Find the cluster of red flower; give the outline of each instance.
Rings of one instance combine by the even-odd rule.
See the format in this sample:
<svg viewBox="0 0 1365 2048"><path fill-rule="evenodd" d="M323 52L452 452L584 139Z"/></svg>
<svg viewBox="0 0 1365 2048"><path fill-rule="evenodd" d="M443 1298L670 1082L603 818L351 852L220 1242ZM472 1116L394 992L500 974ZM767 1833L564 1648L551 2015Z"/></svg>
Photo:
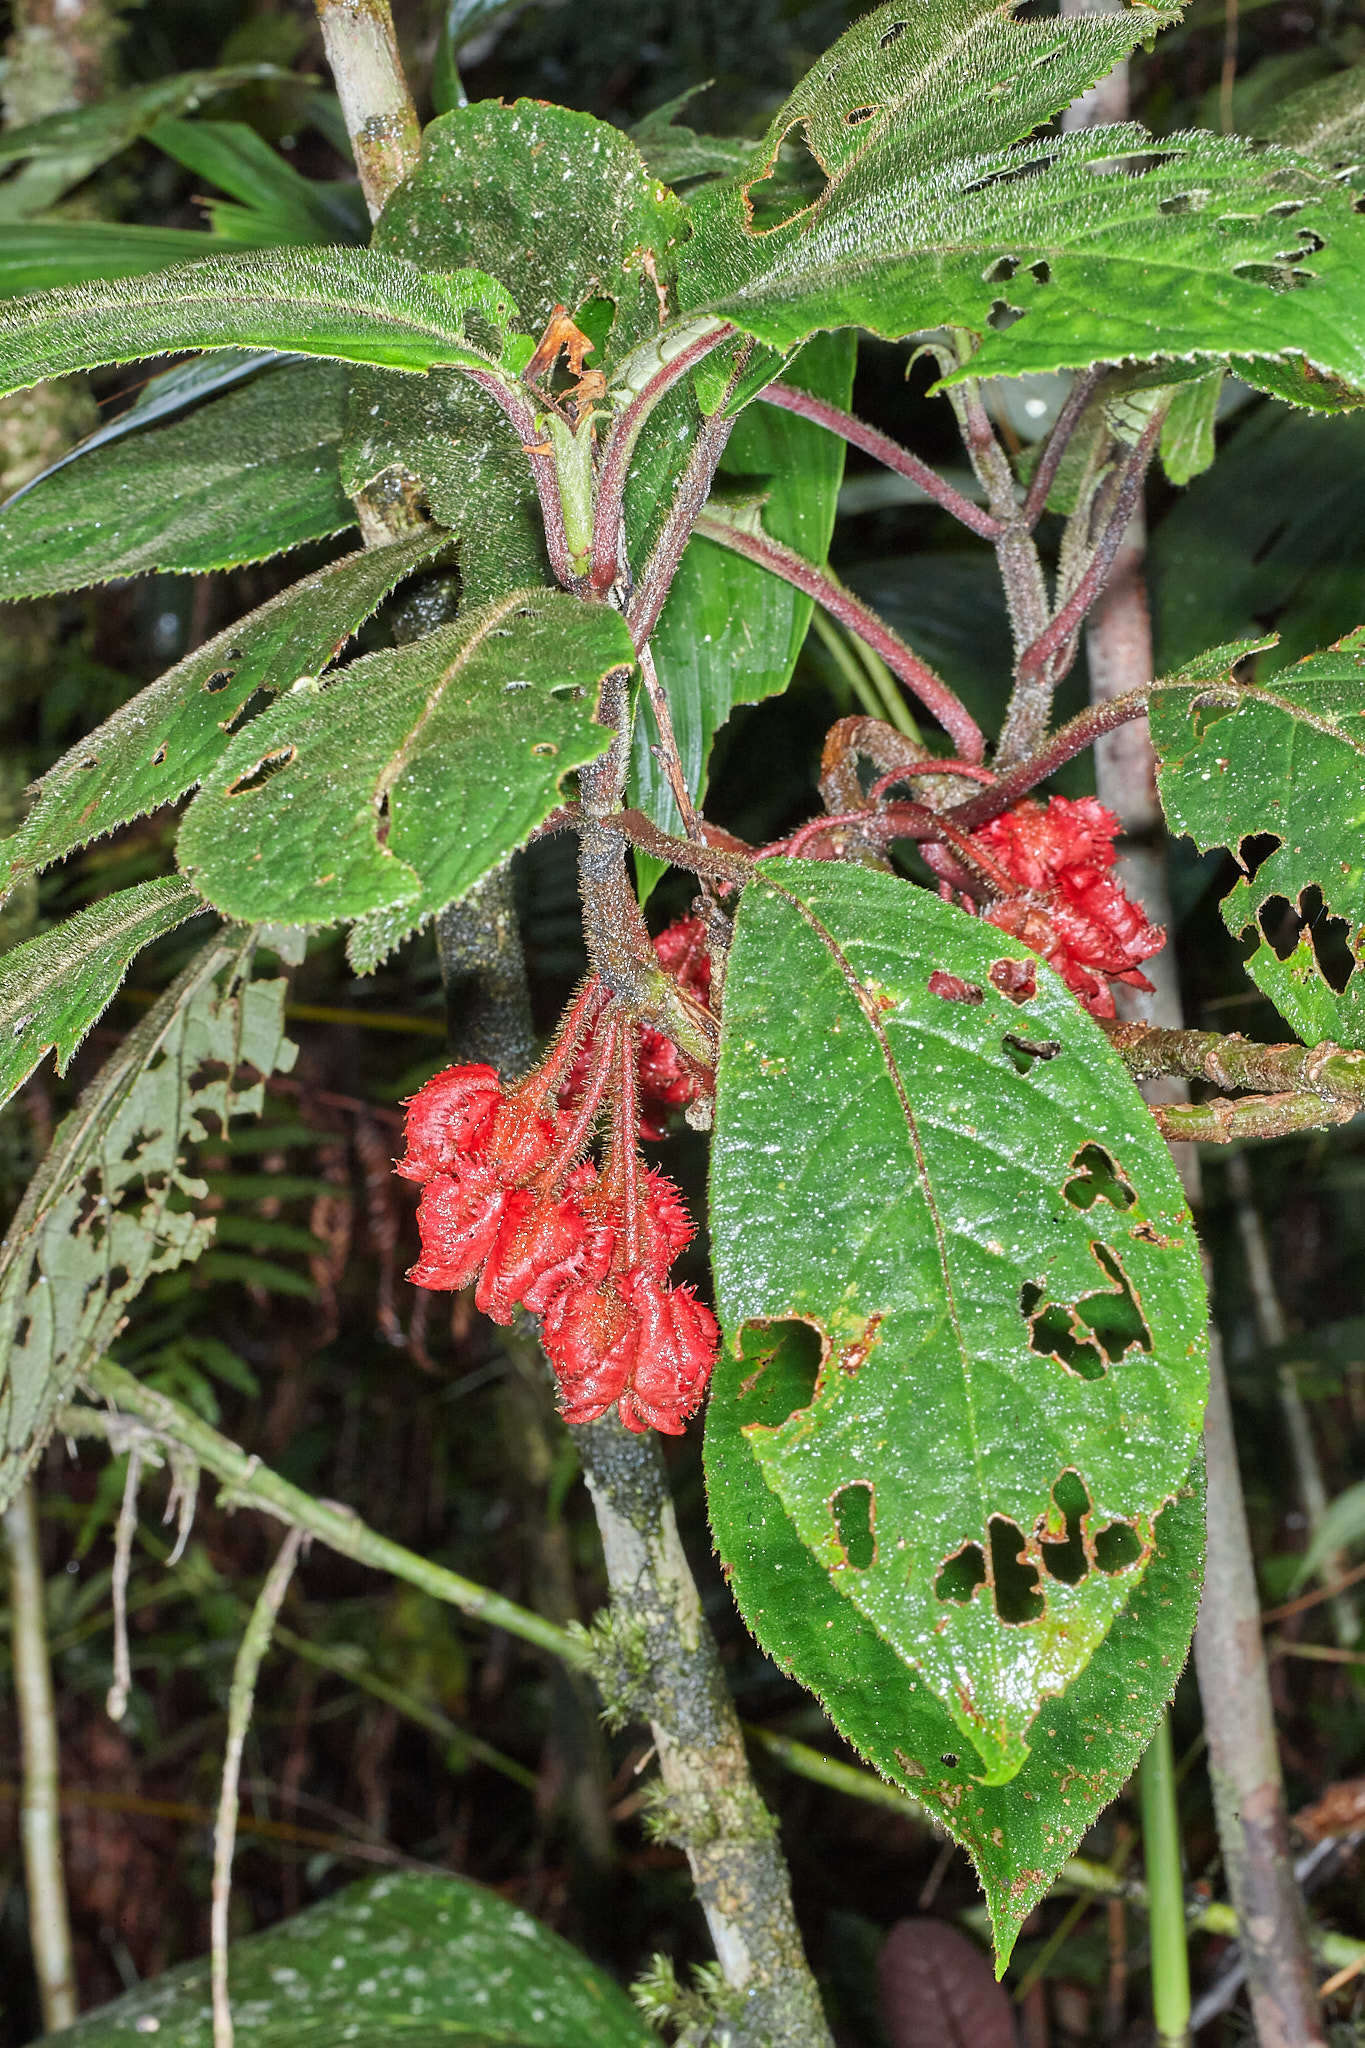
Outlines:
<svg viewBox="0 0 1365 2048"><path fill-rule="evenodd" d="M972 840L1020 887L1021 893L1005 896L984 910L985 918L1044 957L1094 1016L1114 1017L1116 1005L1106 976L1149 991L1152 985L1139 970L1141 962L1161 948L1166 934L1150 923L1112 875L1119 819L1095 798L1075 800L1054 796L1045 805L1026 799L978 830Z"/></svg>
<svg viewBox="0 0 1365 2048"><path fill-rule="evenodd" d="M433 1078L409 1103L406 1153L396 1170L424 1187L417 1215L423 1255L408 1277L426 1288L459 1289L477 1280L476 1306L504 1325L519 1304L542 1318L544 1344L559 1382L562 1411L568 1422L594 1421L615 1403L627 1428L677 1434L700 1402L716 1358L716 1321L688 1287L667 1285L669 1268L695 1232L678 1189L665 1175L644 1168L637 1151L639 1030L612 1013L600 982L589 982L571 1007L551 1055L518 1086L505 1092L494 1067L478 1064L453 1067ZM582 1157L616 1068L612 1141L602 1171ZM583 1073L579 1044L585 1032L593 1034L593 1068L574 1097L566 1087L566 1070Z"/></svg>

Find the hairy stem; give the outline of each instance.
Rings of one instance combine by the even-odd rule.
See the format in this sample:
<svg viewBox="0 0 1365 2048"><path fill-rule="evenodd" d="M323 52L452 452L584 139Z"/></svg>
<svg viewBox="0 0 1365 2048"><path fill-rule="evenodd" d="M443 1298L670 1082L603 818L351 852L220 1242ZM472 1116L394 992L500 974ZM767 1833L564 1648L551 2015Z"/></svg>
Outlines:
<svg viewBox="0 0 1365 2048"><path fill-rule="evenodd" d="M39 1521L33 1485L22 1487L3 1516L10 1563L11 1650L22 1759L21 1829L31 1949L45 2031L54 2032L73 2023L77 2016L76 1984L60 1831L59 1742L47 1635Z"/></svg>
<svg viewBox="0 0 1365 2048"><path fill-rule="evenodd" d="M635 1436L611 1416L574 1430L601 1532L614 1611L633 1635L628 1652L636 1710L647 1716L657 1749L665 1797L658 1816L663 1830L685 1851L726 1982L744 1995L744 2015L728 2036L738 2048L830 2048L831 2040L792 1914L789 1883L774 1824L750 1777L742 1734L682 1546L657 1440L650 1434Z"/></svg>
<svg viewBox="0 0 1365 2048"><path fill-rule="evenodd" d="M925 663L873 611L845 589L830 572L823 571L777 541L712 513L701 513L696 522L696 532L771 571L819 603L830 615L873 648L954 740L963 759L980 761L984 752L984 735L954 691Z"/></svg>
<svg viewBox="0 0 1365 2048"><path fill-rule="evenodd" d="M1101 373L1096 370L1077 375L1048 436L1029 486L1022 509L1022 519L1031 528L1035 526L1044 509L1063 457L1088 404L1099 384Z"/></svg>
<svg viewBox="0 0 1365 2048"><path fill-rule="evenodd" d="M1154 1105L1153 1113L1164 1136L1172 1142L1226 1144L1281 1137L1346 1122L1357 1113L1358 1105L1330 1101L1315 1093L1283 1093L1274 1095L1219 1098L1192 1104L1173 1103Z"/></svg>
<svg viewBox="0 0 1365 2048"><path fill-rule="evenodd" d="M761 400L815 422L877 460L885 467L913 482L930 498L980 537L994 541L1003 533L1002 522L994 514L973 503L924 462L881 431L809 392L779 381L769 384L758 394Z"/></svg>
<svg viewBox="0 0 1365 2048"><path fill-rule="evenodd" d="M1293 1091L1312 1092L1354 1108L1365 1108L1365 1051L1344 1050L1329 1040L1309 1048L1297 1043L1266 1045L1236 1035L1168 1028L1131 1021L1101 1025L1133 1076L1140 1081L1167 1075L1210 1080L1220 1087L1275 1092Z"/></svg>
<svg viewBox="0 0 1365 2048"><path fill-rule="evenodd" d="M315 0L325 51L339 98L370 217L376 219L390 195L415 166L420 152L421 130L402 64L388 0Z"/></svg>
<svg viewBox="0 0 1365 2048"><path fill-rule="evenodd" d="M656 625L694 525L708 497L723 453L736 423L736 417L727 417L724 404L702 423L675 492L674 499L649 560L632 593L626 608L627 623L637 648L647 643ZM740 375L749 351L743 350L731 379L731 389Z"/></svg>

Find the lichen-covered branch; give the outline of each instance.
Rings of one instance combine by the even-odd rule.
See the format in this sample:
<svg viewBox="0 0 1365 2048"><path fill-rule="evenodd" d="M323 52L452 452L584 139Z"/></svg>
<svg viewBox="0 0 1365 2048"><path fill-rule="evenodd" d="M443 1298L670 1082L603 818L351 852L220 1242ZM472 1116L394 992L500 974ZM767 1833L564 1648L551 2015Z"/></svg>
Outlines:
<svg viewBox="0 0 1365 2048"><path fill-rule="evenodd" d="M1152 1111L1164 1136L1174 1143L1231 1144L1248 1140L1276 1138L1351 1120L1361 1105L1335 1102L1312 1093L1290 1093L1234 1098L1218 1097L1202 1103L1155 1105Z"/></svg>
<svg viewBox="0 0 1365 2048"><path fill-rule="evenodd" d="M685 1850L727 1985L743 1998L727 2037L738 2048L829 2048L829 2034L794 1919L787 1871L773 1821L750 1776L742 1734L679 1535L657 1440L653 1435L633 1436L611 1415L574 1431L601 1532L613 1602L607 1620L596 1632L602 1651L597 1670L610 1713L647 1718L657 1747L663 1795L653 1810L658 1830Z"/></svg>
<svg viewBox="0 0 1365 2048"><path fill-rule="evenodd" d="M1167 1029L1143 1023L1127 1022L1102 1026L1133 1077L1139 1081L1165 1075L1208 1080L1225 1089L1249 1089L1263 1092L1304 1091L1356 1109L1365 1107L1365 1051L1347 1050L1327 1040L1309 1048L1297 1043L1266 1045L1242 1037L1203 1031Z"/></svg>
<svg viewBox="0 0 1365 2048"><path fill-rule="evenodd" d="M389 196L417 164L421 142L420 126L400 57L388 0L315 0L324 44L354 154L362 190L372 220L377 218Z"/></svg>

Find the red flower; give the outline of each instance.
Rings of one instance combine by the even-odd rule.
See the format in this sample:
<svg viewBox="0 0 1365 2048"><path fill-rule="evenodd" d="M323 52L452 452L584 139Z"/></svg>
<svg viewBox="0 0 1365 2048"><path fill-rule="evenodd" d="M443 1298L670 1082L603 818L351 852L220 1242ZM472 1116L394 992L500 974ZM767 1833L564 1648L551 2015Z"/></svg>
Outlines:
<svg viewBox="0 0 1365 2048"><path fill-rule="evenodd" d="M622 1422L637 1434L650 1426L664 1433L681 1434L687 1417L697 1409L715 1364L719 1334L714 1318L687 1287L669 1288L644 1268L634 1268L619 1282L620 1292L633 1316L633 1324L616 1348L629 1354L625 1385L618 1402Z"/></svg>
<svg viewBox="0 0 1365 2048"><path fill-rule="evenodd" d="M495 1115L503 1100L498 1074L490 1065L476 1064L450 1067L432 1078L408 1103L405 1157L395 1165L398 1174L420 1183L452 1168L460 1157L478 1157L485 1145Z"/></svg>
<svg viewBox="0 0 1365 2048"><path fill-rule="evenodd" d="M568 1287L550 1304L544 1316L543 1342L559 1383L561 1412L566 1422L579 1423L599 1419L622 1394L632 1357L621 1349L621 1341L628 1333L632 1317L611 1282Z"/></svg>
<svg viewBox="0 0 1365 2048"><path fill-rule="evenodd" d="M501 1184L494 1168L477 1162L460 1174L436 1174L426 1185L416 1214L423 1255L407 1276L415 1284L438 1289L458 1289L470 1284L479 1273L509 1212L524 1216L533 1204L528 1191L510 1191Z"/></svg>
<svg viewBox="0 0 1365 2048"><path fill-rule="evenodd" d="M514 1307L521 1302L533 1313L544 1313L559 1293L571 1285L603 1280L610 1266L615 1234L608 1224L589 1224L579 1203L584 1187L596 1181L595 1168L585 1163L571 1176L566 1193L557 1200L534 1203L529 1210L508 1208L480 1278L475 1298L478 1309L503 1325L510 1324Z"/></svg>
<svg viewBox="0 0 1365 2048"><path fill-rule="evenodd" d="M984 911L985 918L1044 957L1094 1016L1115 1016L1111 979L1149 990L1152 985L1140 971L1140 963L1161 948L1166 934L1148 921L1111 873L1115 859L1114 838L1120 828L1118 818L1095 798L1073 800L1053 796L1045 807L1028 799L984 826L973 837L995 864L1020 883L1020 894L1001 897Z"/></svg>

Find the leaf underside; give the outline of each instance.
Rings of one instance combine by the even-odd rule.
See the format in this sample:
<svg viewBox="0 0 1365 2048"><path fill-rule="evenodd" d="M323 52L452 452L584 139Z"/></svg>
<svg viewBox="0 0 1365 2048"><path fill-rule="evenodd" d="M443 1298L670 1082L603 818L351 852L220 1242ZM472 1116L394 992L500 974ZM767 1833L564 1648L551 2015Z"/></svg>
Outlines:
<svg viewBox="0 0 1365 2048"><path fill-rule="evenodd" d="M620 613L541 588L508 595L408 646L362 657L325 684L297 686L235 737L185 816L176 853L182 870L225 915L245 920L322 926L401 906L417 922L461 896L527 838L559 803L564 775L603 752L609 734L595 719L600 684L610 670L633 664L633 646Z"/></svg>
<svg viewBox="0 0 1365 2048"><path fill-rule="evenodd" d="M232 743L232 731L259 693L276 694L324 671L362 623L404 577L433 559L447 542L440 532L425 532L387 548L366 550L309 575L190 654L125 704L103 726L84 738L41 779L33 808L19 831L0 847L0 884L5 888L146 812L179 799L203 778Z"/></svg>
<svg viewBox="0 0 1365 2048"><path fill-rule="evenodd" d="M231 1117L258 1112L265 1098L262 1076L291 1067L295 1049L283 1036L284 981L249 979L255 934L224 935L209 942L90 1083L59 1128L0 1249L0 1507L7 1505L45 1445L57 1411L116 1334L128 1306L150 1276L196 1258L212 1237L214 1221L188 1206L207 1192L180 1165L184 1143L224 1130Z"/></svg>
<svg viewBox="0 0 1365 2048"><path fill-rule="evenodd" d="M1244 872L1220 905L1232 934L1254 936L1247 970L1302 1040L1365 1047L1365 639L1364 626L1337 644L1271 677L1264 687L1247 688L1235 707L1201 701L1197 691L1159 691L1150 712L1162 804L1172 830L1191 834L1199 848L1225 847L1237 854Z"/></svg>
<svg viewBox="0 0 1365 2048"><path fill-rule="evenodd" d="M818 1330L824 1354L815 1391L780 1424L750 1431L752 1456L827 1581L942 1701L982 1782L1004 1784L1024 1765L1039 1705L1074 1682L1127 1603L1152 1554L1154 1519L1182 1485L1195 1455L1204 1395L1205 1304L1193 1230L1180 1185L1145 1107L1101 1033L1049 971L983 923L892 877L820 863L770 862L744 896L728 973L712 1167L711 1215L718 1302L731 1342L747 1327L800 1318ZM1026 961L1026 992L1008 994Z"/></svg>

